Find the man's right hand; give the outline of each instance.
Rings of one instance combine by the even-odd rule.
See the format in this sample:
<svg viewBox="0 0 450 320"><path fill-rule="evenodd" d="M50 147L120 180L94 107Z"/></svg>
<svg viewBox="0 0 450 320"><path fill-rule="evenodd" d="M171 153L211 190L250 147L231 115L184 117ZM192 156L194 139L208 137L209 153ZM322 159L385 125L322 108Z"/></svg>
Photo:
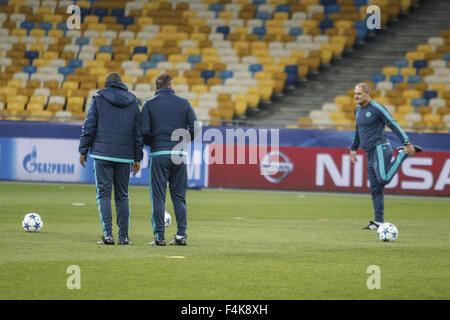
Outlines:
<svg viewBox="0 0 450 320"><path fill-rule="evenodd" d="M356 158L357 152L352 150L350 152L350 161L354 164L358 163L357 162L357 156Z"/></svg>
<svg viewBox="0 0 450 320"><path fill-rule="evenodd" d="M87 160L87 155L85 154L80 154L80 163L84 168Z"/></svg>
<svg viewBox="0 0 450 320"><path fill-rule="evenodd" d="M140 162L135 162L132 164L132 168L133 176L135 176L140 170Z"/></svg>

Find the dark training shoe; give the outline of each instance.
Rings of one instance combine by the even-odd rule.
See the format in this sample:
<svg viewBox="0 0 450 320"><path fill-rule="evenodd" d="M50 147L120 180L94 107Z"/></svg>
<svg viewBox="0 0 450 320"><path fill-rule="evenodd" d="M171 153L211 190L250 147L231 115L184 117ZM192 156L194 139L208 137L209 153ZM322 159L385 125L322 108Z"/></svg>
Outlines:
<svg viewBox="0 0 450 320"><path fill-rule="evenodd" d="M174 246L185 246L187 245L186 240L186 238L184 237L179 238L175 237L170 243L169 245Z"/></svg>
<svg viewBox="0 0 450 320"><path fill-rule="evenodd" d="M133 244L127 236L124 240L120 240L118 241L118 245L133 245Z"/></svg>
<svg viewBox="0 0 450 320"><path fill-rule="evenodd" d="M369 225L365 227L360 228L362 229L367 230L377 230L379 226L380 225L372 221L370 221Z"/></svg>
<svg viewBox="0 0 450 320"><path fill-rule="evenodd" d="M152 242L148 243L149 246L166 246L166 244L165 240L155 240Z"/></svg>
<svg viewBox="0 0 450 320"><path fill-rule="evenodd" d="M421 147L417 145L413 145L416 153L418 153L422 151L422 148ZM397 149L397 151L399 151L404 150L404 146L399 146Z"/></svg>
<svg viewBox="0 0 450 320"><path fill-rule="evenodd" d="M115 244L114 240L115 239L111 236L107 237L102 237L102 240L98 241L97 244L100 245L113 245Z"/></svg>

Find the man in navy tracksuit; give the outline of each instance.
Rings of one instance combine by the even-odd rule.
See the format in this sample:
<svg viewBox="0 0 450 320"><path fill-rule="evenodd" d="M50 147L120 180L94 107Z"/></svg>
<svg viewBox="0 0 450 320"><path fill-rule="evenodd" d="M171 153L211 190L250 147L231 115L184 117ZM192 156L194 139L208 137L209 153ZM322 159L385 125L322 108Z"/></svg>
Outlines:
<svg viewBox="0 0 450 320"><path fill-rule="evenodd" d="M113 245L111 196L114 185L114 197L116 208L118 231L118 244L131 245L129 238L129 201L128 192L130 173L130 164L134 175L140 171L140 162L143 157L143 145L141 131L141 116L139 108L140 101L133 95L121 81L119 73L109 73L105 81L105 88L99 91L97 95L92 98L82 130L79 148L81 166L85 167L88 151L94 160L94 171L97 194L97 200L100 219L103 230L103 237L97 244Z"/></svg>
<svg viewBox="0 0 450 320"><path fill-rule="evenodd" d="M155 96L149 99L144 103L141 111L142 115L142 132L144 143L150 146L150 161L149 165L150 177L150 196L152 208L152 214L151 219L155 241L148 243L153 246L165 246L165 226L164 219L167 182L169 182L169 188L177 224L177 233L170 245L186 245L187 213L186 203L187 173L186 161L177 161L182 152L178 147L183 140L187 143L194 138L194 124L196 117L194 110L188 100L175 95L173 88L173 79L168 73L162 73L156 78L155 83L157 90ZM187 139L178 137L172 138L173 132L185 131Z"/></svg>
<svg viewBox="0 0 450 320"><path fill-rule="evenodd" d="M356 150L360 147L366 152L367 158L367 171L370 183L370 188L375 216L375 221L370 221L369 225L362 229L376 230L380 224L384 223L384 188L391 180L400 167L403 161L409 156L421 151L420 147L411 144L408 137L389 113L385 107L370 99L370 88L366 83L361 83L355 86L354 93L354 98L358 105L355 110L356 129L350 150L351 161L356 164ZM391 162L393 151L385 133L385 128L386 124L392 130L404 145L398 148L398 156Z"/></svg>

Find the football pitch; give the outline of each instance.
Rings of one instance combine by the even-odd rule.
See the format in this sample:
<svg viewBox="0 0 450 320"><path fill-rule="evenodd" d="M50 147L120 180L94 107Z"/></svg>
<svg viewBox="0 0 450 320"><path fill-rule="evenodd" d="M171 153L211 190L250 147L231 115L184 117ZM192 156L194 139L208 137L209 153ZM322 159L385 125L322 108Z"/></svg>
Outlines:
<svg viewBox="0 0 450 320"><path fill-rule="evenodd" d="M450 198L386 197L386 220L395 224L399 231L398 240L389 243L378 241L375 231L360 230L373 217L370 197L366 195L220 190L189 190L187 195L188 209L188 245L184 247L151 247L146 244L154 239L150 219L150 201L148 187L130 186L130 236L134 246L99 246L95 244L102 236L97 207L95 185L14 183L2 182L0 186L0 299L118 299L181 300L228 300L417 299L450 299ZM38 233L29 233L22 230L21 222L25 214L31 212L39 213L44 221L44 228ZM172 215L172 224L166 228L166 241L170 241L177 230L169 196L166 208ZM113 208L113 232L117 241L117 228Z"/></svg>

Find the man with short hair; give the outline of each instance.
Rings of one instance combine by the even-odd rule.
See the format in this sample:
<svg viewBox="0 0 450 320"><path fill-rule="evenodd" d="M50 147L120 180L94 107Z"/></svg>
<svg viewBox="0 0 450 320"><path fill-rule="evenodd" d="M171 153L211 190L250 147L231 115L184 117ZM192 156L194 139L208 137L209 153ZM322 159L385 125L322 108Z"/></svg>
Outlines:
<svg viewBox="0 0 450 320"><path fill-rule="evenodd" d="M364 83L358 83L354 89L354 97L355 101L358 105L355 110L356 128L350 151L350 158L352 163L356 164L357 160L356 155L356 150L360 147L364 150L367 156L367 171L370 183L370 188L375 217L375 221L370 221L368 226L362 228L372 230L377 230L379 225L384 222L384 188L391 180L400 167L402 163L408 156L412 156L416 153L422 151L420 147L411 144L408 137L389 113L385 107L372 100L370 96L370 87ZM385 130L385 126L389 127L405 146L398 147L398 156L391 162L393 152L392 147L386 136Z"/></svg>
<svg viewBox="0 0 450 320"><path fill-rule="evenodd" d="M180 139L173 139L172 134L178 129L186 132L188 142L194 138L194 123L197 119L194 110L187 99L177 96L173 89L173 77L166 73L162 73L155 80L156 90L155 96L145 101L141 111L142 115L142 131L144 143L150 146L150 161L149 165L150 177L149 181L152 212L151 219L155 240L148 244L152 246L165 246L165 225L164 221L165 209L166 189L168 183L177 225L177 231L175 237L169 245L186 245L187 214L186 201L187 177L187 169L185 160L178 163L173 161L173 158L185 153L177 149L180 143Z"/></svg>
<svg viewBox="0 0 450 320"><path fill-rule="evenodd" d="M140 101L132 93L128 92L127 86L122 83L120 74L114 72L107 75L105 81L105 88L99 91L91 100L82 130L79 147L80 163L84 168L89 150L90 157L94 159L94 172L96 185L98 210L103 231L103 238L96 244L103 245L114 245L115 241L112 232L112 218L111 197L113 185L117 219L117 224L119 228L118 237L118 245L131 245L132 243L129 238L129 198L128 194L130 174L130 165L134 175L140 171L140 162L143 157L143 145L141 131L141 116L139 108Z"/></svg>

